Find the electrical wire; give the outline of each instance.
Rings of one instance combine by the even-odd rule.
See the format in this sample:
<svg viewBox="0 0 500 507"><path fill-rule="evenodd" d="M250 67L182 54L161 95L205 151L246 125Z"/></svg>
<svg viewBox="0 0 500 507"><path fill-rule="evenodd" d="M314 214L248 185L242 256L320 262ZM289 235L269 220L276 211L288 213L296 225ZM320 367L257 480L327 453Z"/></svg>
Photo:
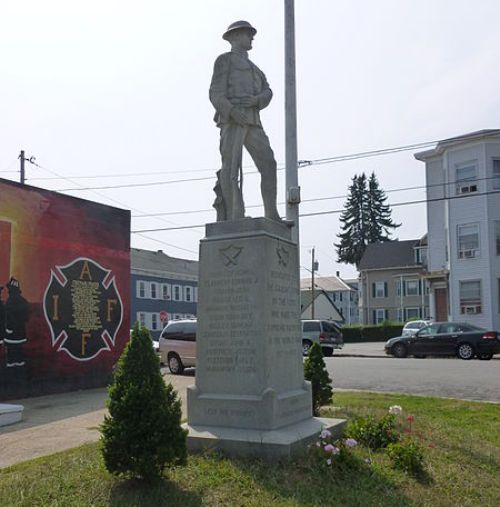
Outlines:
<svg viewBox="0 0 500 507"><path fill-rule="evenodd" d="M439 198L424 199L420 200L399 202L400 203L389 203L388 206L392 208L395 207L436 202L474 197L477 197L496 194L500 194L500 190L491 191L480 193L471 193ZM145 229L131 231L132 234L146 232L155 232L171 230L176 230L192 228L200 228L205 227L205 224L199 224L195 225L191 225L169 228ZM333 214L341 214L345 209L339 209L337 210L332 210L299 214L300 218Z"/></svg>

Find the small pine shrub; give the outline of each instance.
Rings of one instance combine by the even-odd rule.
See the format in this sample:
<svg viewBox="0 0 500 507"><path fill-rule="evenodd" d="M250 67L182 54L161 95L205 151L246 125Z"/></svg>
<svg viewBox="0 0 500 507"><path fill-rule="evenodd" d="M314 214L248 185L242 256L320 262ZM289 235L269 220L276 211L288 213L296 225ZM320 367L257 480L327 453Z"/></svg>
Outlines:
<svg viewBox="0 0 500 507"><path fill-rule="evenodd" d="M311 382L312 388L312 394L313 416L319 416L320 408L323 405L329 404L331 402L333 391L331 386L332 382L328 374L321 349L321 346L317 343L313 343L309 351L306 359L304 363L304 375L305 379Z"/></svg>
<svg viewBox="0 0 500 507"><path fill-rule="evenodd" d="M408 438L400 442L387 445L387 453L391 460L394 467L413 475L421 475L425 472L424 455L423 449L420 444L413 439Z"/></svg>
<svg viewBox="0 0 500 507"><path fill-rule="evenodd" d="M183 464L186 460L186 431L181 428L181 404L171 384L166 385L161 375L159 360L152 347L148 330L136 323L133 329L131 338L118 363L109 390L109 399L107 403L109 412L100 428L102 453L107 470L115 475L150 480L160 477L167 465Z"/></svg>
<svg viewBox="0 0 500 507"><path fill-rule="evenodd" d="M357 417L350 421L346 429L346 435L357 440L358 442L371 449L376 450L385 448L392 443L398 442L400 438L400 433L397 427L397 421L395 415L389 413L377 419L371 416L365 417Z"/></svg>

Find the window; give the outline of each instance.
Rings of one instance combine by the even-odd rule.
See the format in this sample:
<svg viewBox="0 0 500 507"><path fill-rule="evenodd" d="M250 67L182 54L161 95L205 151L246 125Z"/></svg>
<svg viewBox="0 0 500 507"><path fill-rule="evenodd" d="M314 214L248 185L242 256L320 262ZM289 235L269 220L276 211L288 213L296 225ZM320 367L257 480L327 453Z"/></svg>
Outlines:
<svg viewBox="0 0 500 507"><path fill-rule="evenodd" d="M146 324L146 314L143 312L138 312L137 315L137 319L141 326L145 326Z"/></svg>
<svg viewBox="0 0 500 507"><path fill-rule="evenodd" d="M151 299L158 299L158 284L155 282L150 282L150 293Z"/></svg>
<svg viewBox="0 0 500 507"><path fill-rule="evenodd" d="M181 286L179 285L173 285L173 300L176 301L180 301L181 299Z"/></svg>
<svg viewBox="0 0 500 507"><path fill-rule="evenodd" d="M170 300L171 298L171 285L169 284L162 284L161 287L161 299L166 300Z"/></svg>
<svg viewBox="0 0 500 507"><path fill-rule="evenodd" d="M189 286L185 286L184 289L184 300L187 302L191 302L192 300L192 287Z"/></svg>
<svg viewBox="0 0 500 507"><path fill-rule="evenodd" d="M479 224L470 224L468 225L459 225L457 233L458 249L458 258L461 259L474 258L479 256Z"/></svg>
<svg viewBox="0 0 500 507"><path fill-rule="evenodd" d="M342 302L343 300L343 296L342 292L339 292L339 301Z"/></svg>
<svg viewBox="0 0 500 507"><path fill-rule="evenodd" d="M494 159L493 162L493 188L496 189L500 189L500 159Z"/></svg>
<svg viewBox="0 0 500 507"><path fill-rule="evenodd" d="M481 284L480 280L476 280L472 281L459 281L460 305L460 314L473 314L482 313L481 304Z"/></svg>
<svg viewBox="0 0 500 507"><path fill-rule="evenodd" d="M374 282L372 285L372 297L377 298L382 298L387 297L387 283L382 281L378 281L380 282Z"/></svg>
<svg viewBox="0 0 500 507"><path fill-rule="evenodd" d="M151 316L151 330L157 330L159 329L158 325L159 321L158 314L156 313L152 313Z"/></svg>
<svg viewBox="0 0 500 507"><path fill-rule="evenodd" d="M321 332L320 324L319 321L307 321L303 322L303 332Z"/></svg>
<svg viewBox="0 0 500 507"><path fill-rule="evenodd" d="M412 308L405 308L405 320L417 319L420 318L420 310L418 307L414 307Z"/></svg>
<svg viewBox="0 0 500 507"><path fill-rule="evenodd" d="M395 290L396 296L401 296L401 282L400 280L396 280L395 283Z"/></svg>
<svg viewBox="0 0 500 507"><path fill-rule="evenodd" d="M496 254L497 256L500 255L500 221L495 221L495 229L496 249Z"/></svg>
<svg viewBox="0 0 500 507"><path fill-rule="evenodd" d="M380 308L374 310L374 324L379 324L386 320L387 318L387 310L385 309L380 309Z"/></svg>
<svg viewBox="0 0 500 507"><path fill-rule="evenodd" d="M146 285L144 281L137 281L136 288L136 294L138 298L145 298L146 296L146 291L145 287Z"/></svg>
<svg viewBox="0 0 500 507"><path fill-rule="evenodd" d="M462 164L456 166L456 193L461 194L473 192L477 192L476 171L476 166L475 162L470 162Z"/></svg>
<svg viewBox="0 0 500 507"><path fill-rule="evenodd" d="M407 297L408 296L412 296L419 295L420 291L419 290L419 281L417 280L407 280L403 283L405 283L405 288Z"/></svg>

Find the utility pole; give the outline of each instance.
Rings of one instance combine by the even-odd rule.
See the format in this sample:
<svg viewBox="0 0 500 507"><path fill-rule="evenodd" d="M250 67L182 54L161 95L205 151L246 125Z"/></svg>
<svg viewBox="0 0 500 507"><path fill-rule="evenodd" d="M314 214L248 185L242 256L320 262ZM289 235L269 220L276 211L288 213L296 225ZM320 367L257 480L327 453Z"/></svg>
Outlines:
<svg viewBox="0 0 500 507"><path fill-rule="evenodd" d="M311 319L315 319L315 281L314 279L315 275L315 271L317 271L319 267L318 263L315 259L315 247L313 247L311 253L312 253L311 270L311 294L312 298L311 307Z"/></svg>
<svg viewBox="0 0 500 507"><path fill-rule="evenodd" d="M22 149L19 156L20 162L20 182L21 184L25 184L25 151L23 150Z"/></svg>
<svg viewBox="0 0 500 507"><path fill-rule="evenodd" d="M284 10L285 14L285 134L286 156L286 219L294 224L292 231L292 239L296 244L299 249L299 216L300 188L298 184L297 128L296 95L295 52L295 33L294 10L294 0L285 0Z"/></svg>

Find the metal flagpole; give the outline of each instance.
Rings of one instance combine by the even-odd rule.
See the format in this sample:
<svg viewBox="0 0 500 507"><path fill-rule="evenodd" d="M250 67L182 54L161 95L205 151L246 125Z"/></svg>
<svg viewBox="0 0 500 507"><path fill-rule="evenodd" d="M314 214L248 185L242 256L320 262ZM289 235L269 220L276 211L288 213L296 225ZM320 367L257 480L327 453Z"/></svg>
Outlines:
<svg viewBox="0 0 500 507"><path fill-rule="evenodd" d="M300 188L298 184L297 139L296 87L295 66L295 33L294 10L294 0L285 0L285 129L286 137L285 141L286 149L286 186L287 192L286 199L287 203L286 214L286 219L295 223L292 229L292 238L299 248L299 216Z"/></svg>

